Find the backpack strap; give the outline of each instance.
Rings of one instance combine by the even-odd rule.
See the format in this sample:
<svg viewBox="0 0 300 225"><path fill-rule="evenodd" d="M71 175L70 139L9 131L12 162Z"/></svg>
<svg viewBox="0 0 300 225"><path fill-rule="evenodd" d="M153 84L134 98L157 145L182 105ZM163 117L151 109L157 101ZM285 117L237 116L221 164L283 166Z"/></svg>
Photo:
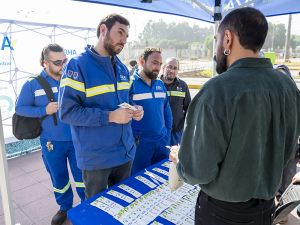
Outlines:
<svg viewBox="0 0 300 225"><path fill-rule="evenodd" d="M44 90L50 102L54 102L54 94L52 90L52 89L49 84L43 77L39 75L40 76L35 77L40 84ZM57 124L57 120L56 113L52 114L54 122L55 127Z"/></svg>

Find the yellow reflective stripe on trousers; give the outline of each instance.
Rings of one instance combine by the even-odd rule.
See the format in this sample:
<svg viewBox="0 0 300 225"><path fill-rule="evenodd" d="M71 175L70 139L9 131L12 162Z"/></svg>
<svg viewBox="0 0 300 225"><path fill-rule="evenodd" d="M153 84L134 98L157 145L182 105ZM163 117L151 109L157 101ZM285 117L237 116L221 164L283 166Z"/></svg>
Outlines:
<svg viewBox="0 0 300 225"><path fill-rule="evenodd" d="M185 97L185 94L187 93L183 92L175 91L172 91L168 92L168 95L171 96L181 97Z"/></svg>
<svg viewBox="0 0 300 225"><path fill-rule="evenodd" d="M85 93L85 86L83 82L76 81L67 77L67 78L62 79L60 83L60 87L62 87L67 86L72 88L78 91L80 91L84 93Z"/></svg>
<svg viewBox="0 0 300 225"><path fill-rule="evenodd" d="M92 97L98 95L99 95L110 92L115 92L115 88L113 84L105 84L107 85L102 85L86 89L86 97Z"/></svg>
<svg viewBox="0 0 300 225"><path fill-rule="evenodd" d="M62 194L66 192L70 187L70 181L69 181L66 186L62 189L58 189L54 187L54 192L56 192Z"/></svg>
<svg viewBox="0 0 300 225"><path fill-rule="evenodd" d="M85 186L83 182L74 182L76 187L79 188L85 188Z"/></svg>
<svg viewBox="0 0 300 225"><path fill-rule="evenodd" d="M128 82L118 82L117 85L117 90L128 90L130 87L130 83Z"/></svg>

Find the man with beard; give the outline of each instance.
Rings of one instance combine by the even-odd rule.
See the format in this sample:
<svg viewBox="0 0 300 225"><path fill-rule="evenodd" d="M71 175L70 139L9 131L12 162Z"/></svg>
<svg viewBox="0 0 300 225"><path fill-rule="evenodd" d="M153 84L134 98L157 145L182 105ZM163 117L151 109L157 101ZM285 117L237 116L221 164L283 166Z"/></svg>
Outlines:
<svg viewBox="0 0 300 225"><path fill-rule="evenodd" d="M180 144L183 129L184 125L185 116L189 105L191 101L191 98L188 86L184 81L178 78L179 64L178 59L172 57L166 59L166 63L163 67L163 73L160 79L163 81L167 91L172 112L173 122L172 127L170 144L175 145Z"/></svg>
<svg viewBox="0 0 300 225"><path fill-rule="evenodd" d="M143 169L168 157L169 151L166 146L170 145L170 135L172 124L172 115L165 87L162 81L157 78L161 68L162 62L161 50L158 48L146 48L140 57L139 62L140 68L134 71L132 85L130 89L130 98L133 104L142 105L145 112L145 117L141 120L132 122L133 135L134 135L137 147L136 155L133 163L132 174L138 172Z"/></svg>
<svg viewBox="0 0 300 225"><path fill-rule="evenodd" d="M143 110L139 109L133 110L126 108L119 108L120 104L129 102L129 91L130 83L129 72L127 68L116 55L120 53L127 41L129 28L129 23L127 19L117 14L110 14L101 20L97 28L97 35L98 39L95 46L87 46L84 52L77 57L71 59L64 71L61 84L59 111L60 118L66 123L71 125L72 136L76 151L78 167L83 171L83 178L86 189L86 198L92 197L105 189L118 183L127 178L130 174L132 162L135 154L135 146L131 128L131 119L140 120L143 115Z"/></svg>
<svg viewBox="0 0 300 225"><path fill-rule="evenodd" d="M58 110L58 106L57 102L58 98L58 92L62 73L62 69L65 64L67 59L62 47L56 44L49 44L42 50L40 64L44 69L40 74L52 89L54 96L54 101L50 102L44 90L36 78L29 79L23 86L16 104L16 114L28 117L44 118L42 124L42 131L40 137L42 156L46 169L50 175L57 204L60 206L60 210L52 217L51 225L59 225L63 224L67 217L67 211L73 206L73 194L70 182L67 164L68 159L70 166L74 178L76 189L81 201L85 200L84 187L82 179L82 174L76 164L75 150L72 141L70 126L57 119L56 114Z"/></svg>
<svg viewBox="0 0 300 225"><path fill-rule="evenodd" d="M178 162L177 167L178 174L186 182L192 184L199 184L201 188L196 204L195 213L195 224L215 225L232 224L239 224L272 225L271 216L274 211L274 197L280 185L282 171L287 162L294 153L295 146L300 132L300 94L296 85L288 76L284 76L274 69L269 59L259 57L259 52L264 43L268 30L268 24L263 14L255 9L247 7L231 11L221 22L217 34L217 52L216 56L218 76L207 82L192 101L189 107L179 153L179 161L172 147L170 157L174 163Z"/></svg>

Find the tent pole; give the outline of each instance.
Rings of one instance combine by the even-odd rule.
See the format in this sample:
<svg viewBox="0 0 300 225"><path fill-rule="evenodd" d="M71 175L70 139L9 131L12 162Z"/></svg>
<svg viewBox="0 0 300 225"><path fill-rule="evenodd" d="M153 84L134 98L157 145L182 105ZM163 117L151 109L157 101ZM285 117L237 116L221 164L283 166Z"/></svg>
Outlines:
<svg viewBox="0 0 300 225"><path fill-rule="evenodd" d="M217 0L215 1L214 14L214 32L214 36L215 38L216 37L219 25L222 18L221 11L221 0ZM216 64L215 60L212 60L212 65L213 77L217 75L216 70ZM213 43L213 56L217 55L216 54L216 39L214 38Z"/></svg>
<svg viewBox="0 0 300 225"><path fill-rule="evenodd" d="M2 204L4 213L5 223L7 225L14 225L14 221L13 208L11 197L9 181L8 176L7 161L5 147L4 140L3 123L2 125L1 107L0 110L0 159L1 157L0 164L0 175L1 173L0 180L0 187L2 199Z"/></svg>
<svg viewBox="0 0 300 225"><path fill-rule="evenodd" d="M289 14L288 21L288 26L286 38L285 43L285 49L284 58L284 62L289 62L290 60L290 44L291 28L292 14Z"/></svg>
<svg viewBox="0 0 300 225"><path fill-rule="evenodd" d="M215 38L216 37L218 28L220 23L220 21L215 21L214 26L214 36ZM216 68L216 63L214 59L212 61L212 65L213 77L217 75ZM213 41L213 58L216 54L216 39L214 38Z"/></svg>

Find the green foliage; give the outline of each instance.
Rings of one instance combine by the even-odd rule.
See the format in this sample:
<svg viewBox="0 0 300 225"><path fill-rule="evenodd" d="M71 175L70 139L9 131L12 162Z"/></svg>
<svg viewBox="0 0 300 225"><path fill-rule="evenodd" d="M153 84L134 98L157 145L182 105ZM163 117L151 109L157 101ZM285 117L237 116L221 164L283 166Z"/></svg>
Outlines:
<svg viewBox="0 0 300 225"><path fill-rule="evenodd" d="M210 35L214 32L212 27L208 28L200 28L199 26L195 25L191 27L187 22L184 22L176 24L175 22L167 23L162 20L156 22L149 20L145 26L143 32L139 36L139 41L138 46L157 46L162 48L166 48L187 49L190 43L194 42L203 43L208 35Z"/></svg>
<svg viewBox="0 0 300 225"><path fill-rule="evenodd" d="M300 35L292 35L291 38L291 48L294 49L298 46L300 46Z"/></svg>
<svg viewBox="0 0 300 225"><path fill-rule="evenodd" d="M286 29L284 24L274 24L270 22L268 24L269 28L265 43L263 47L263 49L267 50L275 51L276 49L280 49L284 48L285 44L286 34ZM251 35L250 33L249 35Z"/></svg>
<svg viewBox="0 0 300 225"><path fill-rule="evenodd" d="M213 44L214 40L213 35L208 35L210 36L206 36L204 43L205 48L207 51L207 56L210 57L211 57L213 50Z"/></svg>

